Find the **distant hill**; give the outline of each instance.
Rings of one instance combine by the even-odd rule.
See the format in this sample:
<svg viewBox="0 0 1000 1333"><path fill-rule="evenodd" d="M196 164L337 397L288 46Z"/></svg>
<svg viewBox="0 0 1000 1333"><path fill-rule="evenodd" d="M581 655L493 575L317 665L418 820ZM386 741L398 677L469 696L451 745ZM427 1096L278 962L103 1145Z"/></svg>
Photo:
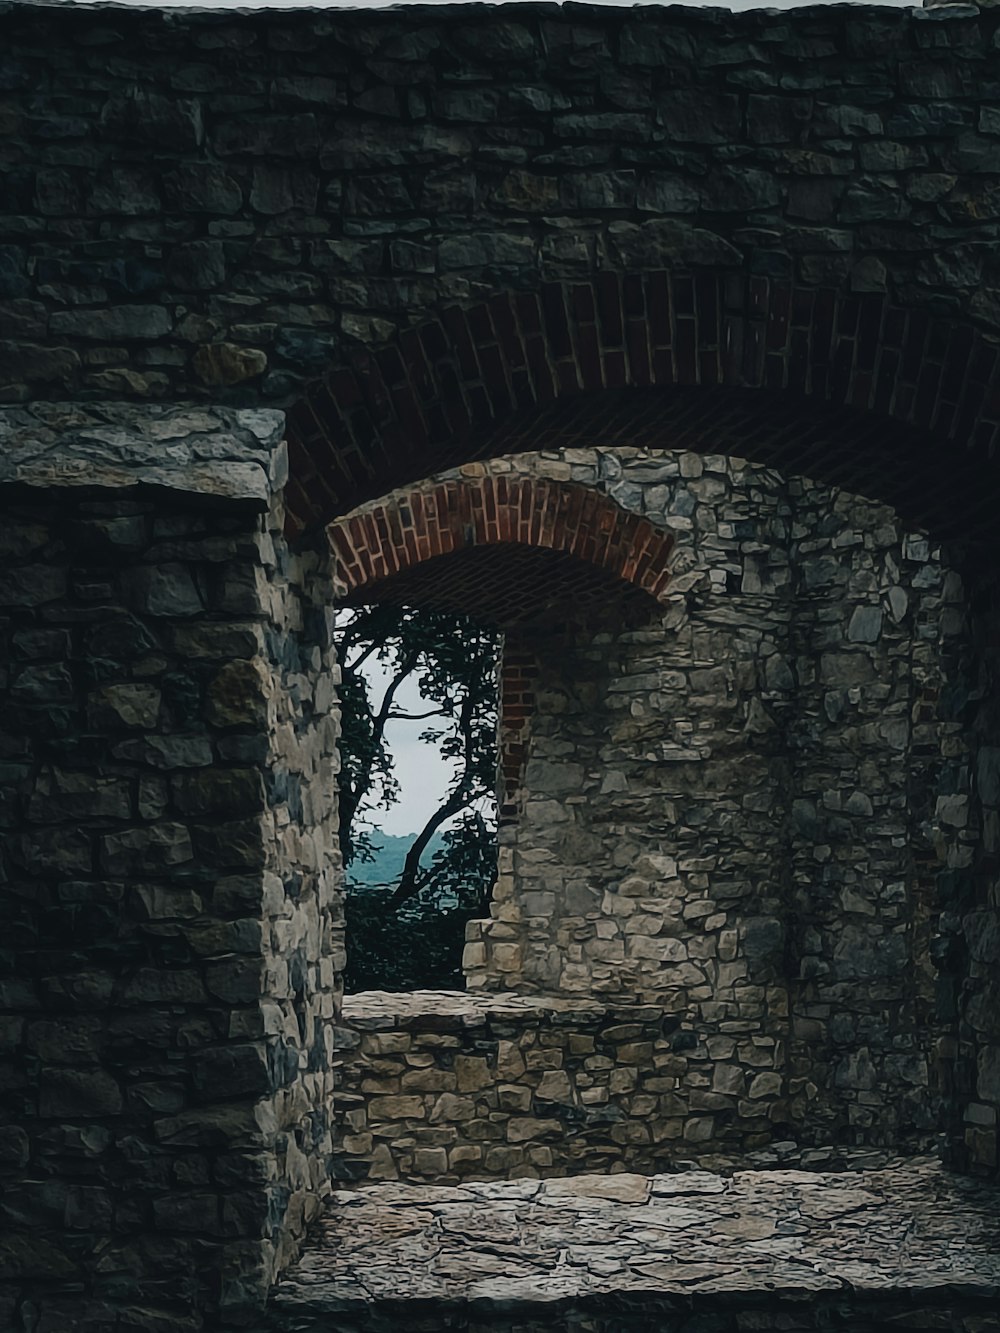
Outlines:
<svg viewBox="0 0 1000 1333"><path fill-rule="evenodd" d="M405 858L416 834L397 836L382 833L373 839L376 849L375 860L368 862L357 860L347 869L348 886L367 887L395 885L402 874ZM422 864L428 865L436 851L443 845L440 833L432 837L422 858Z"/></svg>

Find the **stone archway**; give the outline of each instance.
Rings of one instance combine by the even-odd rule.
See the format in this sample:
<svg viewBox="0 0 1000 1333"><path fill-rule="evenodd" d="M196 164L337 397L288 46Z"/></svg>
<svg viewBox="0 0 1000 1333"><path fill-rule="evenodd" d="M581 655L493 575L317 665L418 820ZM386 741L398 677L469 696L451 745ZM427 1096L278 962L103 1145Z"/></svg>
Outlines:
<svg viewBox="0 0 1000 1333"><path fill-rule="evenodd" d="M3 1207L16 1235L0 1316L107 1324L239 1322L292 1255L330 1177L329 1048L337 1006L336 856L331 835L337 722L323 525L364 500L470 459L605 440L750 458L890 501L913 524L985 544L995 531L998 291L995 263L995 13L948 5L932 11L801 10L793 30L767 12L481 10L461 24L442 10L169 14L17 5L4 10L5 172L11 233L0 253L4 459L2 745L3 1038L10 1066ZM934 888L947 930L934 946L949 980L938 1003L953 1162L986 1175L996 1172L1000 1050L996 1037L998 755L995 564L990 554L974 591L941 613L943 648L969 657L971 684L914 702L916 728L940 705L978 748L941 791L906 791L907 803L931 802L961 845ZM295 551L282 545L283 456L267 406L293 402L287 495Z"/></svg>
<svg viewBox="0 0 1000 1333"><path fill-rule="evenodd" d="M736 454L883 498L913 519L948 531L989 536L998 483L991 457L1000 429L1000 362L994 344L971 325L908 309L883 295L799 286L732 272L599 273L581 281L545 284L538 291L502 293L479 305L447 308L386 345L358 352L330 371L289 413L289 524L293 533L327 520L386 490L455 463L547 446L611 442Z"/></svg>
<svg viewBox="0 0 1000 1333"><path fill-rule="evenodd" d="M565 615L567 606L585 614L587 600L607 600L610 584L619 585L611 595L652 611L668 585L673 536L588 488L542 477L491 475L484 469L481 476L462 476L395 493L330 523L328 530L347 600L415 600L473 614L506 628L545 615ZM550 555L545 578L511 579L504 565L520 551Z"/></svg>

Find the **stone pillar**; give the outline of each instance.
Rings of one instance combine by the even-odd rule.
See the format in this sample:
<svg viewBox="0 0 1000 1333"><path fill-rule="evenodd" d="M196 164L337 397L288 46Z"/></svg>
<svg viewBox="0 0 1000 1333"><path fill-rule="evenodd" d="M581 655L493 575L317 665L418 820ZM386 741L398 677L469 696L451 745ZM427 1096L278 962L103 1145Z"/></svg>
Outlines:
<svg viewBox="0 0 1000 1333"><path fill-rule="evenodd" d="M3 1132L0 1136L0 1328L202 1330L246 1322L295 1248L328 1180L331 1033L343 956L336 829L336 680L325 551L289 552L282 537L283 423L280 413L103 407L11 409L0 420L0 904L0 1047Z"/></svg>
<svg viewBox="0 0 1000 1333"><path fill-rule="evenodd" d="M960 692L956 691L952 706L975 715L973 730L976 746L973 761L951 788L968 807L968 826L976 840L974 858L950 859L939 875L940 917L932 949L938 969L938 1019L947 1034L939 1040L938 1061L944 1099L950 1112L943 1149L947 1166L983 1177L1000 1178L1000 678L1000 587L996 564L979 559L966 571L970 590L965 607L975 651Z"/></svg>

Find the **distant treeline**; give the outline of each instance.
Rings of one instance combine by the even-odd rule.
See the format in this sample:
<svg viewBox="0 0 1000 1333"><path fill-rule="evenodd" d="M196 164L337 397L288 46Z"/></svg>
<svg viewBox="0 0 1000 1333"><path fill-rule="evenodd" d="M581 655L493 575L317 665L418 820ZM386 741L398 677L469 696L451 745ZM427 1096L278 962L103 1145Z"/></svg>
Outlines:
<svg viewBox="0 0 1000 1333"><path fill-rule="evenodd" d="M415 837L415 833L399 836L380 833L373 836L374 861L354 860L347 872L347 888L391 888L397 884L402 873L406 855ZM422 865L429 865L434 855L443 845L441 833L435 833L430 840L422 861Z"/></svg>

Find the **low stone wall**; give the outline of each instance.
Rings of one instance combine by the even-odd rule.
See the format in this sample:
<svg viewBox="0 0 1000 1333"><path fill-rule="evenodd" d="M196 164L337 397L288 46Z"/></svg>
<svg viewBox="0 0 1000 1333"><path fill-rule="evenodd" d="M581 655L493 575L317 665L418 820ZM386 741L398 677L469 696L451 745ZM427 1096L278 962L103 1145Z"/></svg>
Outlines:
<svg viewBox="0 0 1000 1333"><path fill-rule="evenodd" d="M789 1156L794 1143L813 1144L808 1125L791 1125L782 1044L724 1023L715 1031L696 1030L683 1016L656 1005L606 1005L595 1001L430 991L396 995L373 991L346 998L338 1037L339 1061L334 1170L339 1179L354 1182L396 1179L444 1184L469 1179L501 1179L617 1170L647 1171L682 1162L715 1165L783 1140L778 1156ZM830 1150L808 1148L797 1157L808 1165L830 1162Z"/></svg>

